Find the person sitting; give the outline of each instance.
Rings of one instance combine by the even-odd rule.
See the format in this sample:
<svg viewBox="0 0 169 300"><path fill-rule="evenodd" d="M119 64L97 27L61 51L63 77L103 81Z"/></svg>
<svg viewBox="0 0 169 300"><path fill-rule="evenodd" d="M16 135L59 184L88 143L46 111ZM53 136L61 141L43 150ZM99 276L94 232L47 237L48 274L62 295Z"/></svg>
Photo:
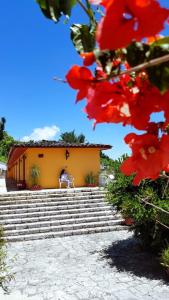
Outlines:
<svg viewBox="0 0 169 300"><path fill-rule="evenodd" d="M71 182L69 178L69 174L67 173L65 169L62 169L60 173L59 180L59 186L61 189L61 185L62 183L66 183L68 188L70 188L70 184Z"/></svg>

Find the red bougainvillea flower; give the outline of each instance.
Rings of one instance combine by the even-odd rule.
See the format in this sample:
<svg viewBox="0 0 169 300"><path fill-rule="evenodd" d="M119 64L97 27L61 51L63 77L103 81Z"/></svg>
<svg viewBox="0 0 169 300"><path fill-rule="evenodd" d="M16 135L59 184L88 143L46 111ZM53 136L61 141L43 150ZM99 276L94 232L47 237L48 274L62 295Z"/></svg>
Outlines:
<svg viewBox="0 0 169 300"><path fill-rule="evenodd" d="M112 49L112 50L128 46L132 40L140 40L146 37L153 36L158 33L164 28L164 24L165 20L169 17L169 10L161 7L157 0L110 0L103 4L106 8L106 15L102 19L98 26L97 33L97 40L101 49Z"/></svg>
<svg viewBox="0 0 169 300"><path fill-rule="evenodd" d="M159 133L159 129L161 129L160 125L162 125L160 123L150 122L149 122L146 129L147 131L147 133L154 135L158 137Z"/></svg>
<svg viewBox="0 0 169 300"><path fill-rule="evenodd" d="M97 80L105 79L106 81L107 77L107 74L103 71L102 67L98 66L97 66L95 70L96 81Z"/></svg>
<svg viewBox="0 0 169 300"><path fill-rule="evenodd" d="M94 79L87 68L87 78L80 74L80 82L79 79L79 70L83 72L85 68L78 67L78 76L74 70L69 77L68 75L69 83L73 88L81 90L78 94L77 101L85 97L87 98L87 104L84 111L87 113L89 119L95 119L94 123L121 123L124 125L130 124L139 130L145 130L156 135L158 131L158 127L154 125L150 127L150 118L152 113L163 111L166 119L165 126L169 123L169 91L165 94L161 94L159 90L149 82L145 76L137 77L134 79L127 75L121 76L119 81L111 82L104 81L107 76L99 66L96 70L96 76Z"/></svg>
<svg viewBox="0 0 169 300"><path fill-rule="evenodd" d="M85 53L81 53L80 56L84 59L83 63L85 66L89 66L93 64L95 61L95 56L93 52L87 52Z"/></svg>
<svg viewBox="0 0 169 300"><path fill-rule="evenodd" d="M121 77L121 81L112 83L105 81L96 83L95 86L91 86L88 90L87 100L87 104L85 108L85 111L90 119L95 119L95 124L104 122L111 123L117 123L130 124L131 115L129 111L129 102L133 101L134 94L130 92L130 88L126 85L131 78L127 75Z"/></svg>
<svg viewBox="0 0 169 300"><path fill-rule="evenodd" d="M151 85L148 81L144 81L142 88L140 85L139 90L140 91L136 94L135 101L136 102L131 103L130 107L131 119L131 123L136 129L143 130L147 130L147 126L148 126L151 114L157 112L164 111L165 109L165 103L168 102L166 99L155 86Z"/></svg>
<svg viewBox="0 0 169 300"><path fill-rule="evenodd" d="M169 163L164 169L165 172L169 173Z"/></svg>
<svg viewBox="0 0 169 300"><path fill-rule="evenodd" d="M155 179L159 176L161 171L166 169L169 163L169 135L164 135L159 139L155 136L151 134L138 135L131 133L125 137L125 141L130 147L132 151L132 155L129 159L125 160L121 166L121 170L125 175L129 175L136 174L134 181L133 180L134 185L138 185L142 179Z"/></svg>
<svg viewBox="0 0 169 300"><path fill-rule="evenodd" d="M110 122L117 123L126 121L126 117L122 112L121 114L120 109L123 105L123 102L127 100L126 99L125 96L121 95L122 94L115 93L115 86L109 82L105 81L106 82L102 81L104 82L97 83L95 87L90 87L88 91L87 100L87 104L85 108L85 112L87 113L89 119L94 119L95 123L94 124L106 122L108 123Z"/></svg>
<svg viewBox="0 0 169 300"><path fill-rule="evenodd" d="M79 90L76 99L76 101L78 101L86 97L88 90L94 79L94 78L90 70L85 67L80 67L76 65L74 65L69 71L66 76L68 83L73 89Z"/></svg>

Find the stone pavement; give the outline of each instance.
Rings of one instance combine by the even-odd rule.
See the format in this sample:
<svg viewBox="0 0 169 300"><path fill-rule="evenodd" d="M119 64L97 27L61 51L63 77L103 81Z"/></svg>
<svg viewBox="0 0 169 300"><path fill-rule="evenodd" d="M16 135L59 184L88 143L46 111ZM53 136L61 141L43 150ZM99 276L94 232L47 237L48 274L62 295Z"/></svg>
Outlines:
<svg viewBox="0 0 169 300"><path fill-rule="evenodd" d="M10 295L3 295L1 290L0 300L105 300L151 300L165 300L169 299L169 284L162 269L160 269L157 261L150 255L142 251L137 242L133 239L132 234L125 231L121 231L78 236L76 236L36 241L12 243L8 247L8 264L13 272L15 272L15 281L11 281L8 285ZM10 258L14 258L13 262Z"/></svg>

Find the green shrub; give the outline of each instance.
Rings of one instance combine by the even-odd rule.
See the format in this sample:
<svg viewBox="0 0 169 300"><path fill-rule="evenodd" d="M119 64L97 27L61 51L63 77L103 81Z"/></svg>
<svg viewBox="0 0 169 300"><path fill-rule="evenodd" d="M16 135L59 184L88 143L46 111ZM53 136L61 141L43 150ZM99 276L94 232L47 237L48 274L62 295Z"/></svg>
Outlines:
<svg viewBox="0 0 169 300"><path fill-rule="evenodd" d="M142 182L139 186L133 186L132 182L133 176L128 176L123 175L120 171L120 165L124 158L123 158L114 162L115 180L108 185L108 190L107 197L108 201L112 203L117 209L117 210L121 212L124 217L130 217L134 219L134 224L133 228L135 236L139 238L142 242L143 246L155 251L159 251L166 246L166 242L169 242L169 229L164 226L169 226L169 214L165 213L162 211L150 205L145 202L146 201L155 206L169 212L169 189L165 178L160 178L155 181L146 180Z"/></svg>

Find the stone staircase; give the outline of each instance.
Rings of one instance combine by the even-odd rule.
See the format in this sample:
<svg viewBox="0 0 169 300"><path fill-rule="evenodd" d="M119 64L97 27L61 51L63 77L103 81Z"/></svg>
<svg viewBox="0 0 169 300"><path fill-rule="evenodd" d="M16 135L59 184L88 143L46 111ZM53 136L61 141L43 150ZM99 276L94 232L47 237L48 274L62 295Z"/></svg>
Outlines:
<svg viewBox="0 0 169 300"><path fill-rule="evenodd" d="M30 192L16 192L0 195L0 223L3 227L6 241L10 242L41 239L83 234L103 232L125 229L125 226L122 225L123 220L119 214L117 214L113 207L105 202L105 192L98 188L83 188L79 189L71 189Z"/></svg>

